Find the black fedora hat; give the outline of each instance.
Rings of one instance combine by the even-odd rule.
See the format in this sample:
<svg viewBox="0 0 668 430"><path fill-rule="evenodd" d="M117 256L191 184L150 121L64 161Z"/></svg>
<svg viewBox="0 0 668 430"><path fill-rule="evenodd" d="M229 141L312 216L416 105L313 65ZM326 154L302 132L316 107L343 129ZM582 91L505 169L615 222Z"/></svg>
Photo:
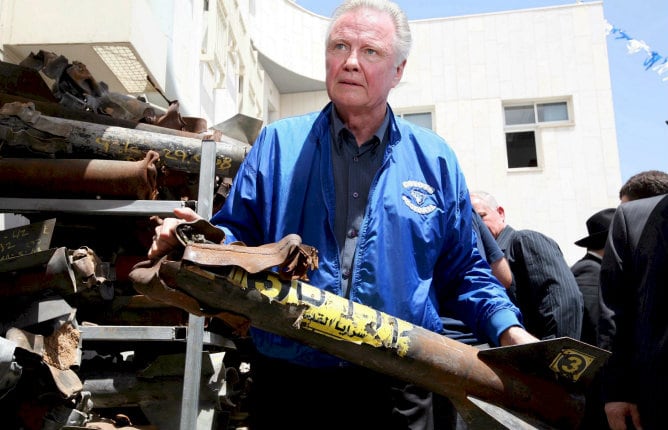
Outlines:
<svg viewBox="0 0 668 430"><path fill-rule="evenodd" d="M575 242L575 245L593 249L600 249L604 247L611 222L616 208L608 208L600 211L591 216L586 222L586 224L589 235Z"/></svg>

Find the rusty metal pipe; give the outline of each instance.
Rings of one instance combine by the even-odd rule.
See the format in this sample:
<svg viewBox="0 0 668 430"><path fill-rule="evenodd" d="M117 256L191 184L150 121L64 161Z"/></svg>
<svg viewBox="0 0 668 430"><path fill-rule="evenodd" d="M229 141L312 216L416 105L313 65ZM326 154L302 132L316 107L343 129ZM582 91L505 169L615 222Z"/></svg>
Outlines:
<svg viewBox="0 0 668 430"><path fill-rule="evenodd" d="M63 154L76 154L75 158L97 158L119 160L137 160L143 158L148 151L153 150L159 153L161 164L171 169L197 174L200 170L202 140L198 139L111 126L46 116L35 110L31 104L7 103L0 110L0 142L4 141L9 148L16 148L63 158ZM222 136L220 141L216 141L216 174L223 176L233 177L250 149L250 145Z"/></svg>
<svg viewBox="0 0 668 430"><path fill-rule="evenodd" d="M68 108L56 102L49 102L0 92L0 107L5 104L18 102L23 104L28 103L32 103L35 107L35 109L45 115L71 120L93 123L109 126L114 126L143 131L190 138L197 139L201 139L207 133L198 133L174 129L156 125L108 116L86 111ZM183 119L188 122L188 116Z"/></svg>
<svg viewBox="0 0 668 430"><path fill-rule="evenodd" d="M124 161L93 159L55 159L9 158L0 159L0 185L5 196L34 197L104 198L130 198L144 200L153 200L157 198L157 170L156 163L160 157L156 151L148 151L143 160L137 161Z"/></svg>
<svg viewBox="0 0 668 430"><path fill-rule="evenodd" d="M179 289L198 301L204 309L232 311L247 316L255 327L293 339L357 364L413 383L450 398L466 420L476 428L489 428L493 421L498 427L499 417L490 422L489 411L496 408L510 411L524 423L530 422L541 423L542 427L573 429L579 425L584 408L583 385L577 383L592 379L607 357L607 352L575 340L566 338L482 351L368 307L345 299L298 280L286 281L270 271L252 274L237 267L212 268L214 272L184 260L162 262L159 271L138 265L130 274L136 289L141 292L148 285L157 282ZM539 428L514 423L507 428ZM578 361L582 356L592 359Z"/></svg>
<svg viewBox="0 0 668 430"><path fill-rule="evenodd" d="M84 247L75 250L71 250L61 247L0 261L0 298L22 296L35 294L51 288L64 296L67 296L99 285L107 280L102 275L103 268L100 260L90 248Z"/></svg>

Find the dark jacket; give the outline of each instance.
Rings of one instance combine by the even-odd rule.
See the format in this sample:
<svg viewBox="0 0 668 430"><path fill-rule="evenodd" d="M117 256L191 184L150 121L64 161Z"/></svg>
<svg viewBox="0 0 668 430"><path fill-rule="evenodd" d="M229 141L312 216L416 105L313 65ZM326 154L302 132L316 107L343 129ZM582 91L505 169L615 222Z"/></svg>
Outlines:
<svg viewBox="0 0 668 430"><path fill-rule="evenodd" d="M668 402L668 316L666 309L668 301L668 194L624 203L619 206L614 216L601 268L602 317L610 316L613 326L600 326L600 345L613 352L604 370L604 391L607 401L623 401L637 404L644 430L665 428L665 406Z"/></svg>
<svg viewBox="0 0 668 430"><path fill-rule="evenodd" d="M599 303L600 287L600 278L601 258L588 252L584 257L575 263L571 268L571 270L582 293L584 302L584 315L580 340L588 343L592 345L597 345L598 327L598 323L600 316L600 307Z"/></svg>
<svg viewBox="0 0 668 430"><path fill-rule="evenodd" d="M566 336L576 339L580 338L584 310L583 297L572 273L557 243L552 239L539 232L531 230L515 230L508 224L497 237L497 241L507 257L513 276L513 283L510 289L511 296L516 302L523 316L524 325L529 332L540 339L547 339Z"/></svg>

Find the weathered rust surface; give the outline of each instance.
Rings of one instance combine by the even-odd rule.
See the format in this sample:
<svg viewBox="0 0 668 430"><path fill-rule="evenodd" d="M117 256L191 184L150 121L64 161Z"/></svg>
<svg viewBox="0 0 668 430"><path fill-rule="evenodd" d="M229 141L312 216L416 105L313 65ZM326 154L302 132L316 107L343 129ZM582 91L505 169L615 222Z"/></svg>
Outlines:
<svg viewBox="0 0 668 430"><path fill-rule="evenodd" d="M155 225L153 217L130 215L126 217L62 212L44 209L49 212L26 211L22 213L32 224L5 232L0 239L0 326L3 336L17 342L14 360L21 366L20 388L1 392L0 412L4 412L4 428L57 428L50 418L64 419L70 414L82 419L71 426L90 419L91 407L97 407L94 416L105 416L104 406L119 406L125 394L133 399L127 410L140 409L153 422L143 405L152 399L161 413L182 396L182 376L168 377L150 384L140 373L155 358L184 351L183 342L157 341L147 334L146 342L126 342L92 341L75 337L74 326L58 326L65 316L85 324L129 326L187 326L189 314L180 307L157 302L136 292L127 275L134 263L144 260ZM0 188L2 197L59 198L149 199L155 197L156 172L158 197L167 200L197 200L201 140L214 140L218 144L216 181L232 177L251 146L217 130L208 128L205 119L180 116L178 101L172 100L165 111L140 99L108 91L103 82L97 82L85 65L48 53L42 58L31 57L26 63L31 68L0 62L0 109L8 115L0 114ZM245 337L249 323L245 317L224 313L207 318L207 330L214 340L224 336ZM110 377L101 381L119 391L111 393L82 391L82 382L93 383L98 370ZM57 83L49 89L40 74L50 74ZM218 412L226 399L217 395L212 403ZM219 207L226 195L219 191L213 199ZM132 360L121 360L120 351L132 352ZM211 384L202 383L203 391L210 394ZM207 346L213 350L223 346L215 342ZM178 422L178 407L170 420ZM121 387L128 380L140 383ZM167 387L171 398L163 398Z"/></svg>
<svg viewBox="0 0 668 430"><path fill-rule="evenodd" d="M56 159L10 158L0 159L0 185L5 196L31 197L131 199L152 200L158 198L157 179L158 173L156 163L159 159L158 153L152 150L147 152L143 160L135 161L104 160L96 159Z"/></svg>
<svg viewBox="0 0 668 430"><path fill-rule="evenodd" d="M55 156L66 159L68 155L75 155L68 158L94 158L124 160L138 160L144 158L149 150L153 150L159 153L161 162L166 168L193 173L199 173L201 158L201 139L183 137L84 122L46 116L37 111L29 104L8 103L0 109L0 142L4 143L4 150L10 149L28 151L46 156ZM216 174L233 177L250 149L250 145L226 139L216 143Z"/></svg>
<svg viewBox="0 0 668 430"><path fill-rule="evenodd" d="M4 62L0 62L0 93L16 95L20 95L44 102L57 102L57 98L53 94L39 74L28 68Z"/></svg>
<svg viewBox="0 0 668 430"><path fill-rule="evenodd" d="M477 349L370 308L324 291L300 280L282 280L277 274L270 272L249 273L238 267L203 267L186 259L178 261L164 261L158 267L138 267L129 275L137 286L158 280L196 299L204 309L234 311L249 318L255 327L293 339L360 365L413 383L450 398L467 421L476 428L489 428L492 422L471 400L476 399L512 412L526 423L532 422L541 428L573 429L578 427L584 408L583 387L596 373L607 357L607 352L569 338L489 350L483 353ZM542 357L548 361L535 359L531 368L517 369L512 362L532 363L526 357ZM507 360L495 360L496 351L502 351ZM573 362L572 357L588 359Z"/></svg>
<svg viewBox="0 0 668 430"><path fill-rule="evenodd" d="M48 289L52 289L66 296L100 285L106 281L101 272L100 260L93 250L87 247L71 250L61 247L9 259L0 262L0 297L12 297L36 294Z"/></svg>
<svg viewBox="0 0 668 430"><path fill-rule="evenodd" d="M183 258L189 261L196 261L203 266L238 266L252 273L276 267L279 276L286 279L299 279L308 280L307 271L317 269L319 261L317 248L302 243L301 237L296 234L288 234L277 242L254 247L250 247L243 244L223 244L225 236L223 231L204 219L200 219L196 221L179 224L176 228L176 234L178 239L185 248ZM193 237L201 242L189 242Z"/></svg>
<svg viewBox="0 0 668 430"><path fill-rule="evenodd" d="M176 230L181 247L158 261L147 261L136 265L129 275L135 288L151 298L180 307L196 314L210 315L227 311L247 317L253 326L306 344L349 361L418 385L450 399L473 429L505 428L522 429L546 428L573 429L578 427L584 411L584 391L607 358L607 352L581 342L568 338L482 351L374 309L333 294L306 283L308 272L318 267L317 250L287 236L277 243L253 247L220 244L224 237L221 231L204 220L181 224ZM304 247L300 252L280 252L287 245ZM247 264L254 254L262 264ZM280 272L268 271L276 266ZM300 268L293 272L284 268Z"/></svg>
<svg viewBox="0 0 668 430"><path fill-rule="evenodd" d="M73 109L59 104L53 101L42 101L28 97L27 95L17 95L0 92L0 107L8 103L32 103L35 107L35 109L45 115L50 116L79 121L139 130L197 139L201 139L206 136L211 135L214 140L219 141L223 133L215 130L196 131L198 132L178 130L157 125L103 115L87 111ZM195 122L189 129L198 130L202 130L202 125L199 119L192 119L188 117L182 117L185 122Z"/></svg>

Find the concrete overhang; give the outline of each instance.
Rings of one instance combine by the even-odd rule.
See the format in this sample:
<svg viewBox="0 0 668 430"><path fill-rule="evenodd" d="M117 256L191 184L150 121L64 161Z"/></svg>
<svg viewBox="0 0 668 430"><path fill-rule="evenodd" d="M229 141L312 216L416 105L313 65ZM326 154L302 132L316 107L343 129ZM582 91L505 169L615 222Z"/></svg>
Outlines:
<svg viewBox="0 0 668 430"><path fill-rule="evenodd" d="M281 94L285 94L315 91L322 91L326 89L324 81L312 79L301 75L278 64L260 52L258 58L264 70L269 76L276 86Z"/></svg>
<svg viewBox="0 0 668 430"><path fill-rule="evenodd" d="M95 79L106 83L111 91L127 94L137 94L156 91L146 80L147 74L160 90L165 89L168 39L145 2L126 0L102 0L91 2L56 0L49 1L29 0L14 1L8 0L11 4L2 11L12 15L6 22L12 23L3 32L3 48L6 61L19 62L33 53L37 53L41 50L64 56L71 62L78 61L84 63Z"/></svg>

